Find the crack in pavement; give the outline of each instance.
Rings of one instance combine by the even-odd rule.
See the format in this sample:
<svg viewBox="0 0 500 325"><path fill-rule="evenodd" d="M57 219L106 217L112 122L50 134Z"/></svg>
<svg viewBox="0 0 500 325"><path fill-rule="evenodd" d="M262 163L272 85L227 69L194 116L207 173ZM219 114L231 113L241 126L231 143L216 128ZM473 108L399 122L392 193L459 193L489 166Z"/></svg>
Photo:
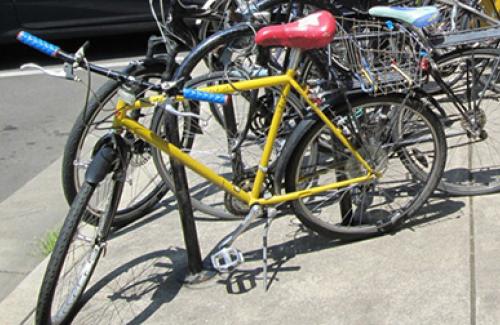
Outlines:
<svg viewBox="0 0 500 325"><path fill-rule="evenodd" d="M474 217L474 204L473 206L474 200L473 196L469 196L468 200L469 206L469 258L470 280L470 321L471 325L476 325L477 315L477 307L476 284L475 254ZM467 151L468 157L468 165L469 171L472 170L472 151L471 145L468 145ZM472 178L472 173L468 175Z"/></svg>
<svg viewBox="0 0 500 325"><path fill-rule="evenodd" d="M476 309L477 300L476 291L476 281L475 258L475 242L474 225L473 202L473 197L469 197L469 243L470 247L469 256L470 280L470 319L471 325L475 325L477 316Z"/></svg>
<svg viewBox="0 0 500 325"><path fill-rule="evenodd" d="M29 274L30 272L13 271L5 270L0 270L0 273L8 274L12 274L25 275Z"/></svg>

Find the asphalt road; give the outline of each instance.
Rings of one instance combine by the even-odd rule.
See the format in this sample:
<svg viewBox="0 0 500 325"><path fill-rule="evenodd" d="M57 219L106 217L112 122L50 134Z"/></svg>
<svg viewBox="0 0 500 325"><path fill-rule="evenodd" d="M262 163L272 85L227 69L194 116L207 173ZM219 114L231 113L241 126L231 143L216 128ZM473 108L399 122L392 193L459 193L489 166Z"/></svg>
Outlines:
<svg viewBox="0 0 500 325"><path fill-rule="evenodd" d="M15 44L0 48L0 203L3 207L0 218L0 301L44 258L40 251L40 242L46 235L49 230L56 229L67 212L68 207L62 195L59 167L50 166L62 156L66 140L76 118L84 106L86 89L83 84L51 77L31 71L19 71L19 65L28 62L34 62L51 69L62 67L61 63L56 61L20 44ZM132 60L142 57L146 50L148 34L90 39L91 45L87 54L89 61L117 69L125 66ZM68 51L75 51L85 40L80 38L56 43ZM27 218L29 211L42 211L45 206L57 207L54 213L43 215L36 213L33 219ZM107 79L93 75L92 80L92 87L95 91ZM26 196L26 187L31 188L32 196ZM81 78L86 80L86 72L79 72ZM15 192L23 187L23 192ZM20 196L24 201L17 201Z"/></svg>
<svg viewBox="0 0 500 325"><path fill-rule="evenodd" d="M85 87L81 84L38 74L26 74L17 69L22 63L35 62L45 66L57 67L58 62L20 44L0 47L0 149L0 203L62 155L66 138L77 115L82 109L85 98ZM131 60L144 54L146 49L148 34L90 39L91 46L88 52L89 60L117 68L124 65ZM73 39L58 43L64 49L74 51L86 40L82 39ZM93 76L92 85L95 90L104 82L103 78Z"/></svg>

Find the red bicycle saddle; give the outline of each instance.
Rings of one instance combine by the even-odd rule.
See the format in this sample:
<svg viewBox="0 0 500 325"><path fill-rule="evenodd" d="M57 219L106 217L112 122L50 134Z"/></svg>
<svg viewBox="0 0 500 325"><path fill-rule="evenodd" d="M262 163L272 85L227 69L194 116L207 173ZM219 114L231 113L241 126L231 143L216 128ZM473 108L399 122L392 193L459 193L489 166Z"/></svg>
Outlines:
<svg viewBox="0 0 500 325"><path fill-rule="evenodd" d="M336 31L336 20L330 12L326 11L320 11L288 24L268 26L261 29L257 32L255 39L256 44L263 46L281 46L293 48L310 49L323 48L332 41Z"/></svg>

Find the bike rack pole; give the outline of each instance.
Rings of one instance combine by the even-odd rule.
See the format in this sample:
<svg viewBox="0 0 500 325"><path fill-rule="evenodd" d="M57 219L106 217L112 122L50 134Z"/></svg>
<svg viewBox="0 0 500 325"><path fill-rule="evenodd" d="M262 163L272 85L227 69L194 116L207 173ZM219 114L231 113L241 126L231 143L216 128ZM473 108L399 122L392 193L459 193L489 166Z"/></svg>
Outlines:
<svg viewBox="0 0 500 325"><path fill-rule="evenodd" d="M186 284L196 284L210 279L216 273L204 269L200 249L196 227L193 214L193 210L190 197L185 168L184 166L172 158L170 160L173 177L176 198L178 203L178 210L180 215L185 245L187 253L188 265L188 273L182 281ZM165 117L166 127L166 133L168 141L180 148L180 143L177 117L169 114Z"/></svg>

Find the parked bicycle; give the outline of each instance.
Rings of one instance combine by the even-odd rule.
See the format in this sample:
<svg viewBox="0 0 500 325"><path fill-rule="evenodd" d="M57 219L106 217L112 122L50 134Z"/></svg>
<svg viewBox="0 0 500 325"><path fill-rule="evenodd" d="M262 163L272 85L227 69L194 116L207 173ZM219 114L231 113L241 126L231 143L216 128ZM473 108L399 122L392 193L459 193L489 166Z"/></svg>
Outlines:
<svg viewBox="0 0 500 325"><path fill-rule="evenodd" d="M480 105L487 95L496 88L499 50L472 48L445 55L450 61L439 61L433 57L433 48L461 45L500 36L496 28L449 34L431 38L412 26L416 16L422 19L424 11L418 10L402 16L398 9L384 7L373 10L372 14L384 18L374 39L382 37L382 42L363 42L370 34L345 33L338 38L353 55L345 62L359 87L341 88L336 92L324 93L327 83L317 82L318 91L308 87L307 70L297 72L309 54L331 43L337 26L330 12L322 11L290 24L250 29L258 50L288 47L274 72L263 76L255 72L262 70L258 61L252 62L250 71L239 65L190 80L189 67L217 42L203 44L187 58L178 70L174 79L157 83L135 77L127 73L105 69L87 62L83 49L74 54L68 54L57 47L26 33L18 35L21 41L66 62L67 77L74 77L72 69L79 68L106 76L119 83L118 99L112 113L112 131L98 140L86 170L83 184L71 207L48 265L37 307L37 323L60 323L67 320L82 294L107 243L110 228L117 212L138 138L149 145L152 151L167 154L225 192L224 199L236 213L245 213L245 219L219 246L211 258L214 268L223 273L243 263L243 255L232 245L255 219L261 216L272 218L280 205L288 202L304 225L327 237L357 239L384 233L398 226L421 206L440 182L446 159L446 138L442 126L460 125L460 134L474 140L474 146L489 138L484 132L487 121ZM254 103L259 89L269 95L269 102L260 102L271 114L270 121L262 124L265 141L258 146L247 147L248 134L240 138L238 133L246 123L239 124L236 113L240 103ZM426 94L427 76L444 91L461 116L458 123L445 108ZM180 129L190 145L178 147L164 139L165 118L183 123ZM207 167L218 156L206 155L196 160L197 148L208 149L221 145L231 154L222 158L230 173ZM463 75L467 84L464 97L471 106L465 105L456 88L460 83L443 80L442 74L448 68ZM468 177L488 191L494 188L495 169L489 169L488 182ZM386 44L367 62L364 44ZM150 128L141 124L141 115L148 109L157 110ZM247 164L242 148L259 157L254 165ZM299 107L303 114L297 118L291 113ZM213 38L227 40L227 31ZM204 137L213 133L219 136L204 142ZM137 95L136 88L153 92ZM96 218L88 223L90 210ZM431 108L432 104L440 114L439 119ZM386 22L398 18L402 23ZM452 55L462 59L451 62ZM282 185L282 192L272 187ZM285 73L277 73L285 65Z"/></svg>
<svg viewBox="0 0 500 325"><path fill-rule="evenodd" d="M126 74L92 65L77 55L67 54L57 47L27 33L20 33L18 37L22 42L71 64L109 77L129 85L140 85L163 94L138 99L126 86L121 88L113 119L114 131L99 141L87 170L84 184L73 203L50 260L40 293L37 314L37 323L60 323L67 319L82 293L106 244L106 239L120 200L134 146L127 134L132 134L169 155L250 207L244 220L212 256L213 266L220 271L227 271L243 261L242 255L232 244L255 219L264 214L271 218L275 210L271 207L284 202L291 202L296 216L307 226L323 235L350 238L361 238L389 231L422 205L438 183L446 158L446 144L442 128L436 116L426 106L416 105L402 96L388 96L374 97L361 93L354 102L359 111L359 118L355 121L349 120L347 103L325 109L318 106L294 77L302 51L326 46L336 33L335 20L329 12L322 11L294 23L263 28L256 34L256 42L261 46L287 46L291 48L287 72L281 75L234 82L195 89L189 88L179 89L180 81L158 84L136 79ZM255 89L279 86L281 95L275 106L271 124L251 189L245 189L220 175L136 121L132 116L135 110L157 106L170 113L175 120L181 116L201 117L175 110L174 102L189 100L221 104L231 110L232 97ZM281 157L284 161L286 194L265 194L265 182L272 150L291 88L295 90L311 108L310 114L294 130ZM414 148L428 154L427 173L408 179L401 176L415 160L408 160L401 152L412 153ZM100 220L96 226L84 221L89 203L94 200ZM345 195L350 195L351 207L344 207ZM232 119L228 113L224 118L229 125ZM366 217L376 222L365 224Z"/></svg>

